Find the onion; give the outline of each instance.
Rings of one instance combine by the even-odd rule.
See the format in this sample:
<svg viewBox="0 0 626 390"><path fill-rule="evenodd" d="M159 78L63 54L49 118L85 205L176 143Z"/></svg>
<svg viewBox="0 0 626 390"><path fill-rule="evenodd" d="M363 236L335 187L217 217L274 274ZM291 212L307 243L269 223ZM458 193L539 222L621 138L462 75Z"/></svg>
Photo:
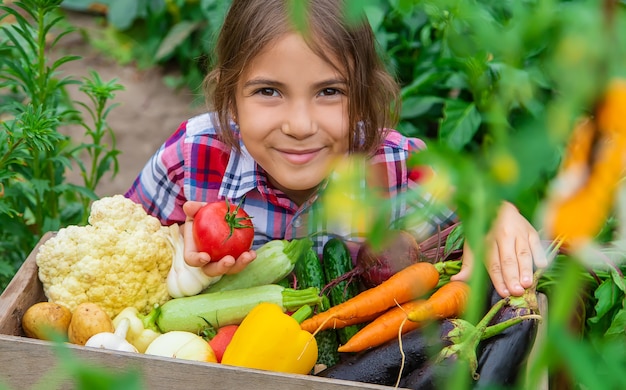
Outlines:
<svg viewBox="0 0 626 390"><path fill-rule="evenodd" d="M392 231L389 237L381 247L375 250L367 242L362 245L357 253L356 266L360 271L358 273L364 286L370 288L378 285L400 270L405 268L410 265L420 261L420 248L415 238L408 232L398 230Z"/></svg>
<svg viewBox="0 0 626 390"><path fill-rule="evenodd" d="M217 362L215 353L206 340L194 333L183 331L170 331L158 336L155 340L150 343L144 354L174 358L207 362Z"/></svg>

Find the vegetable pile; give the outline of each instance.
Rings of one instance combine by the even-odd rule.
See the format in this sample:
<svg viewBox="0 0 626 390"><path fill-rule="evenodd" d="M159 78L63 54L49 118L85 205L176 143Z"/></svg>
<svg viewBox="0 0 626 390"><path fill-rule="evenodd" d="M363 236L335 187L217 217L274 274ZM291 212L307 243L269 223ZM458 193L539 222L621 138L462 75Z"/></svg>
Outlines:
<svg viewBox="0 0 626 390"><path fill-rule="evenodd" d="M301 329L300 324L321 301L319 287L295 289L281 283L311 250L312 239L273 240L256 249L257 257L242 273L220 277L207 277L201 268L188 266L183 257L184 245L179 226L162 226L157 219L146 214L142 207L120 195L94 201L87 226L69 226L41 245L36 256L39 273L48 302L40 302L28 308L21 321L25 336L46 340L64 341L86 347L144 354L292 373L306 374L311 372L318 356L317 344L311 333ZM233 251L250 249L253 233L251 221L240 208L225 202L206 205L226 212L220 220L228 229L214 233L204 225L204 243L213 242L210 248L215 259L225 255L239 256ZM276 343L275 338L285 341L285 336L298 338L300 342ZM212 213L198 219L207 223L218 214ZM254 354L249 354L250 340L255 340ZM222 255L214 252L216 246L227 250ZM264 351L262 359L251 359L259 351ZM255 336L263 328L264 338Z"/></svg>
<svg viewBox="0 0 626 390"><path fill-rule="evenodd" d="M524 338L514 328L521 319L531 320L513 300L499 301L478 325L467 324L461 318L471 293L467 284L449 278L460 269L458 225L451 227L418 244L412 236L398 230L380 247L366 242L353 260L347 244L337 237L326 241L320 257L313 249L312 239L272 240L255 249L257 258L240 273L209 278L201 268L189 266L183 258L184 245L179 226L163 226L131 201L119 195L94 201L88 227L69 226L41 246L36 258L47 301L33 305L21 318L25 336L42 339L66 341L89 348L104 349L296 374L308 374L378 384L410 387L432 385L439 379L440 368L467 359L471 376L480 374L495 386L515 380L513 373L498 377L493 368L503 360L502 345L508 343L489 338L499 333L520 343L519 351L532 345L536 315ZM236 206L224 201L209 205L198 233L211 252L217 246L227 250L220 254L212 253L215 259L250 249L254 230L250 219ZM518 369L526 355L506 367ZM432 382L414 385L415 377Z"/></svg>

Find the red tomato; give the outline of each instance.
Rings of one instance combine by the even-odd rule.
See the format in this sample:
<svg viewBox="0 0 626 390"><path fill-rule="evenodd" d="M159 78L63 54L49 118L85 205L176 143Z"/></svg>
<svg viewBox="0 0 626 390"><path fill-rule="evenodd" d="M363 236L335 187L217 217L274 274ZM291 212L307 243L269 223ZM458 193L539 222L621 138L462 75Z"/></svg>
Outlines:
<svg viewBox="0 0 626 390"><path fill-rule="evenodd" d="M234 334L238 327L238 325L227 325L218 329L217 334L208 342L215 354L218 363L221 362L224 352L226 348L230 342Z"/></svg>
<svg viewBox="0 0 626 390"><path fill-rule="evenodd" d="M254 233L253 225L250 216L238 205L230 204L227 200L223 202L215 202L209 203L200 208L194 218L193 227L193 235L196 246L199 251L207 252L210 256L212 261L218 261L227 255L231 255L236 259L244 252L250 249L253 243Z"/></svg>

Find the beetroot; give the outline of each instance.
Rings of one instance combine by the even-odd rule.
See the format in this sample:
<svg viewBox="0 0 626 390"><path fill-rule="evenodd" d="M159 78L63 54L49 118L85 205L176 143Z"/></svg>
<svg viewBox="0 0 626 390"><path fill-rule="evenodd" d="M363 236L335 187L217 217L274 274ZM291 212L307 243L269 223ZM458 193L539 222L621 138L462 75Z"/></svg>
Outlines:
<svg viewBox="0 0 626 390"><path fill-rule="evenodd" d="M462 255L461 242L459 241L460 223L458 222L436 232L419 243L409 232L400 230L392 230L386 235L385 240L380 247L374 248L367 242L363 243L359 248L356 254L355 265L352 270L331 281L322 290L326 291L343 281L350 283L359 280L364 288L370 288L378 285L400 270L414 263L423 261L432 263L458 258ZM447 240L451 238L451 243L446 247Z"/></svg>
<svg viewBox="0 0 626 390"><path fill-rule="evenodd" d="M417 242L413 236L407 232L403 231L391 231L388 241L387 239L380 249L374 250L370 244L366 242L362 245L357 254L357 267L361 269L360 277L363 284L368 288L378 285L400 270L405 268L410 265L419 261L420 257L420 248Z"/></svg>

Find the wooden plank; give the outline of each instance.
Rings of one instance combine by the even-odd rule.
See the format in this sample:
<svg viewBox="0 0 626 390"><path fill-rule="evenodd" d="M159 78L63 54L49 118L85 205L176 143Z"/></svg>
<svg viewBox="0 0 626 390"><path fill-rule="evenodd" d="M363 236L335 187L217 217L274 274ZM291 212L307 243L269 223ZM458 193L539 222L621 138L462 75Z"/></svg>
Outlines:
<svg viewBox="0 0 626 390"><path fill-rule="evenodd" d="M252 388L257 389L287 390L312 389L320 390L390 389L390 387L304 375L294 375L234 367L218 364L197 362L130 353L101 350L67 344L67 348L73 357L86 364L109 369L115 372L126 372L133 369L141 371L145 389L168 390L176 388L190 390L226 390ZM0 335L0 377L10 389L70 389L75 387L70 375L59 364L60 360L54 344L49 342L21 337L5 335Z"/></svg>

